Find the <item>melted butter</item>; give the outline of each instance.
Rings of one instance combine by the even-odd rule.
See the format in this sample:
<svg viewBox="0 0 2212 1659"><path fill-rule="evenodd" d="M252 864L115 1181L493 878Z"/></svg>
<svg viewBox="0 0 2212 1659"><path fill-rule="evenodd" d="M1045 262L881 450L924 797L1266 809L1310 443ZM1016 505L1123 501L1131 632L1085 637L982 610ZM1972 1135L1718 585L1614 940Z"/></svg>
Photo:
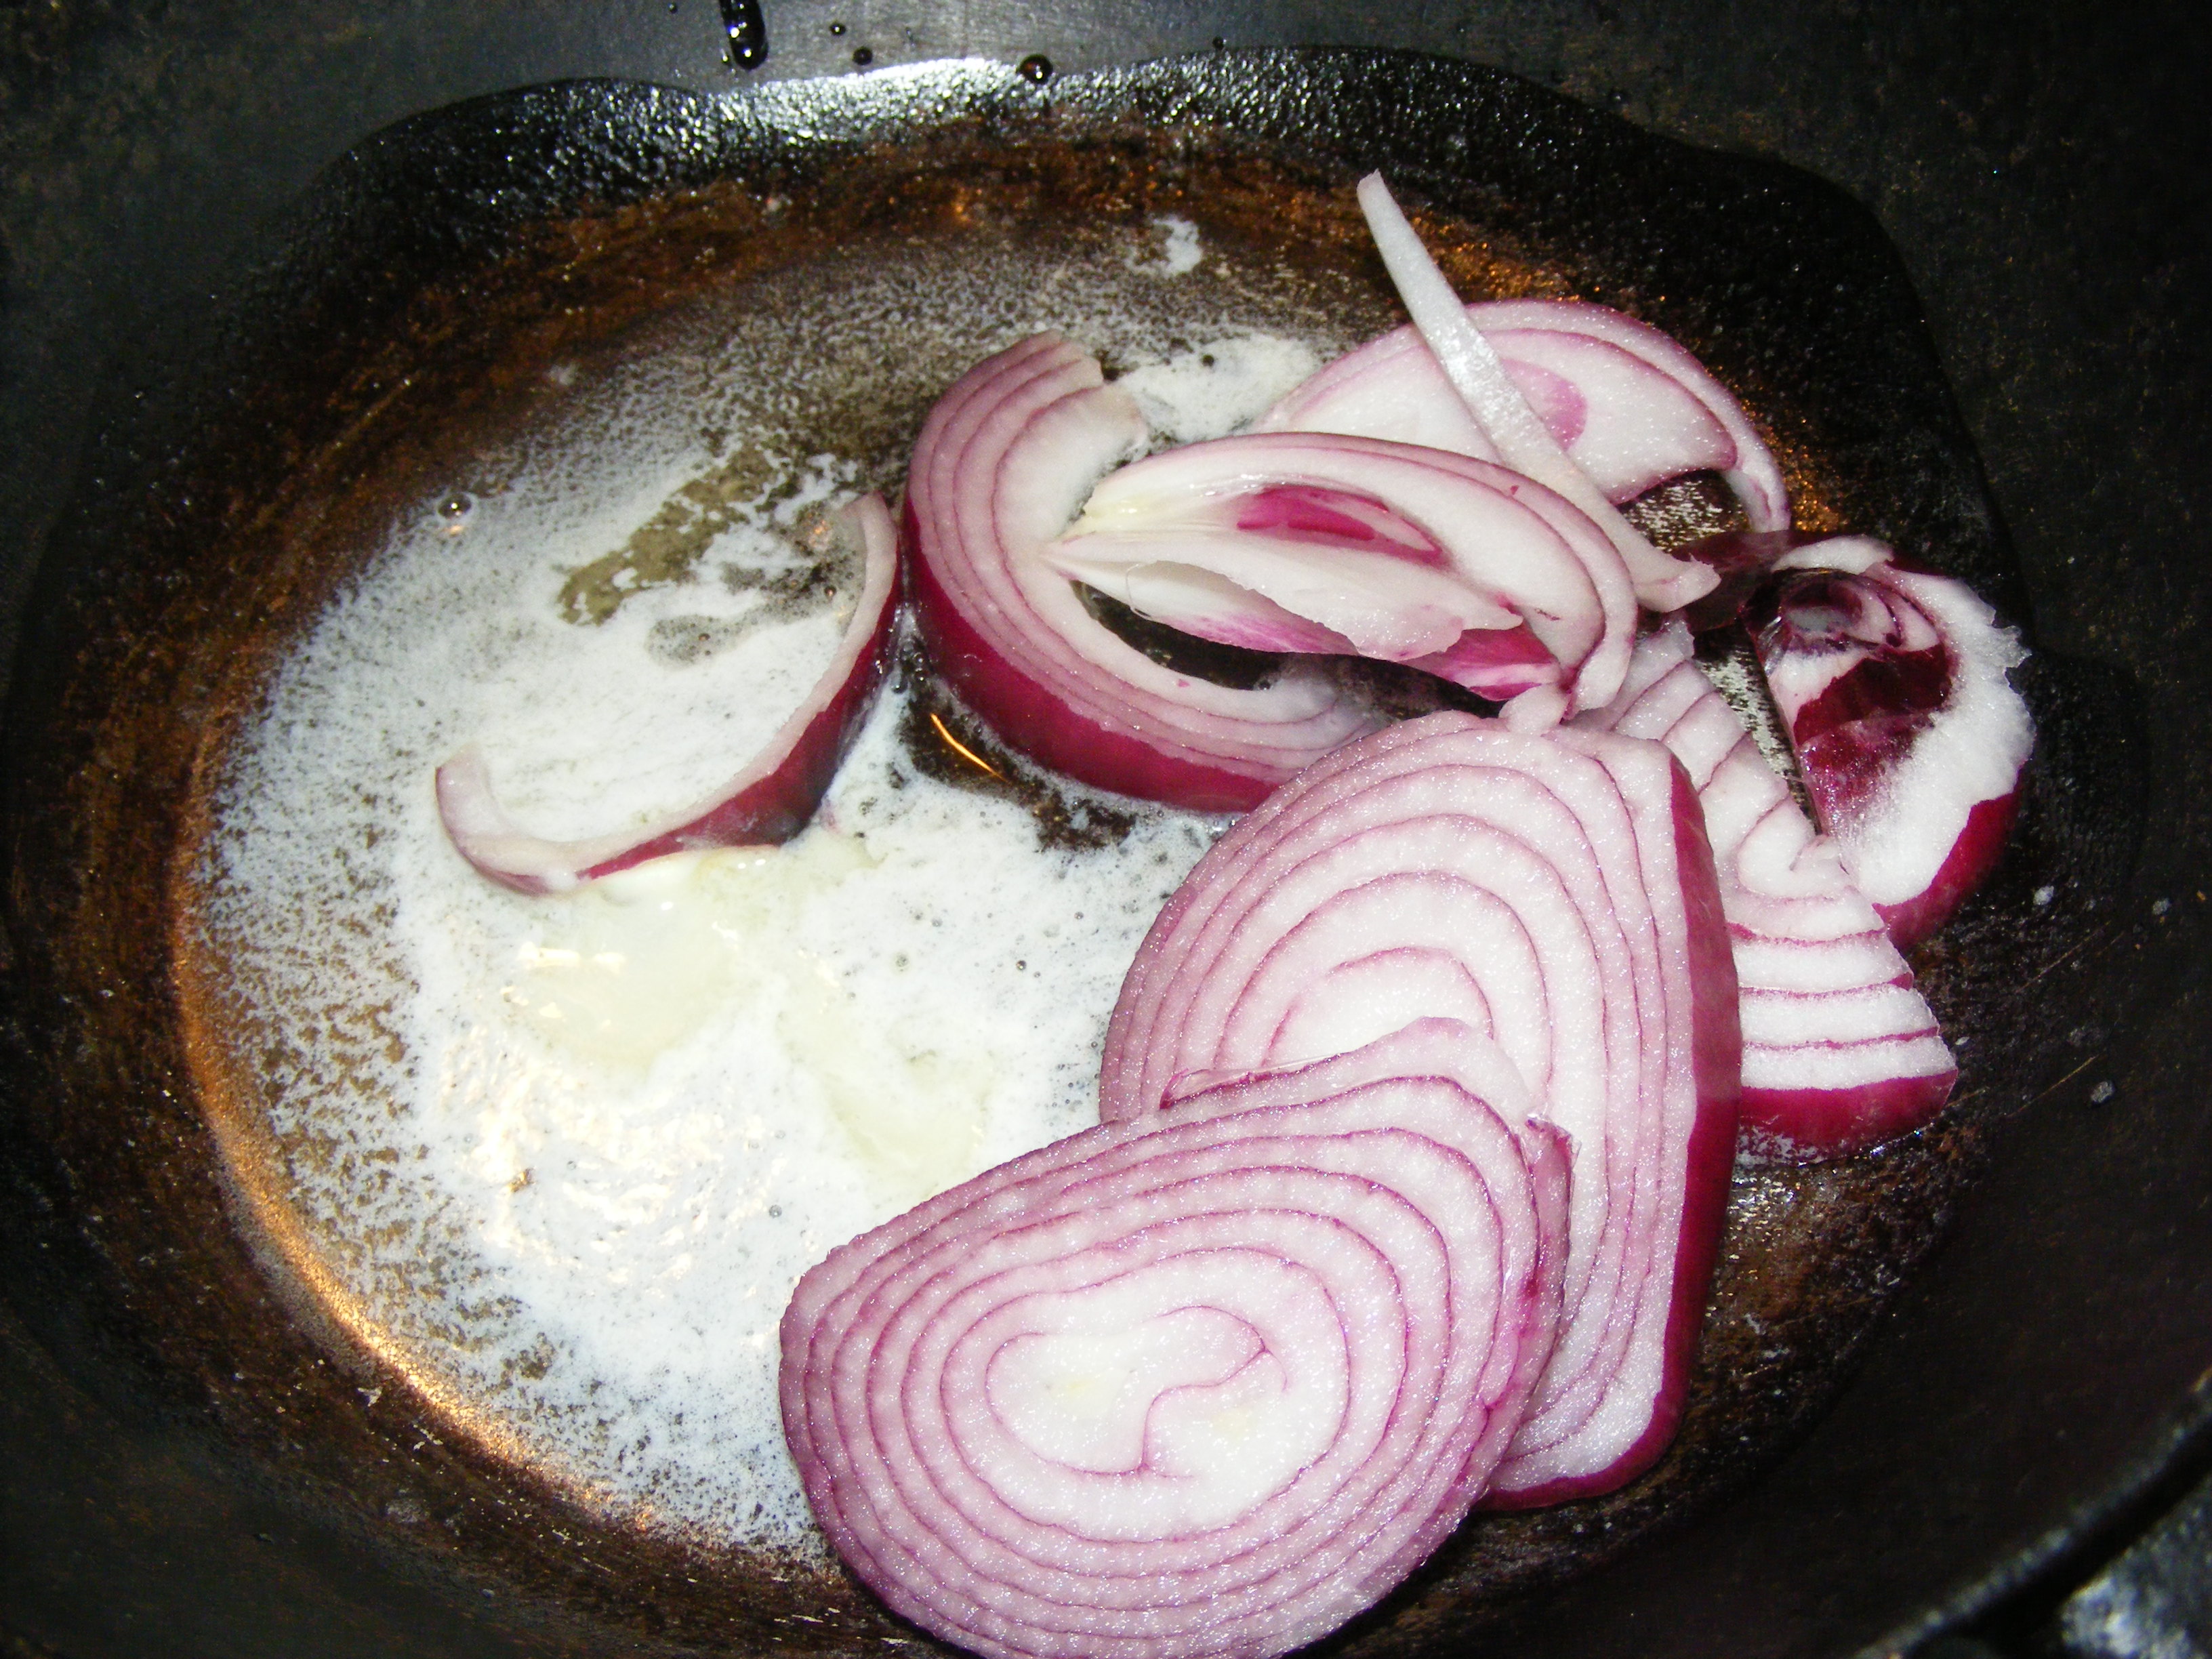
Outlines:
<svg viewBox="0 0 2212 1659"><path fill-rule="evenodd" d="M1106 844L1046 845L1026 807L939 781L907 758L898 696L886 692L809 831L782 848L683 854L557 897L525 898L481 881L444 840L430 773L461 742L483 739L507 763L515 809L549 833L586 833L655 799L694 798L781 714L731 686L766 672L744 653L783 653L799 690L835 627L828 613L738 637L802 526L773 518L719 530L709 556L583 628L562 619L569 576L649 523L672 485L717 463L589 429L521 460L504 491L475 500L461 535L428 508L326 612L267 686L267 714L228 759L216 836L201 850L202 955L252 1014L231 1039L280 1162L265 1177L349 1326L508 1456L610 1512L720 1542L816 1547L776 1407L777 1323L798 1276L836 1247L945 1187L1095 1121L1097 1063L1114 996L1139 940L1220 823L1107 800L1077 807L1129 829ZM1128 1377L1160 1364L1221 1394L1219 1445L1236 1442L1251 1378L1231 1383L1242 1348L1193 1327L1174 1341L1139 1333L1132 1353L1063 1352L1055 1392L1107 1464L1141 1455L1144 1425ZM1306 352L1270 336L1176 360L1156 395L1175 428L1245 418ZM684 406L647 374L621 404L662 419ZM817 456L791 500L834 489L848 469Z"/></svg>
<svg viewBox="0 0 2212 1659"><path fill-rule="evenodd" d="M880 864L860 838L815 828L783 848L750 848L677 854L620 872L541 910L541 927L516 948L517 978L500 991L560 1052L629 1080L741 1005L776 1010L769 1034L786 1068L805 1084L793 1093L796 1108L819 1111L840 1131L852 1164L902 1209L980 1171L988 1100L1001 1073L992 1047L974 1028L933 1026L856 994L825 959L794 944L806 908Z"/></svg>
<svg viewBox="0 0 2212 1659"><path fill-rule="evenodd" d="M538 927L515 948L516 978L500 992L567 1053L614 1069L640 1069L692 1034L748 985L793 975L798 958L783 940L803 900L868 860L865 848L852 837L823 835L806 836L789 849L749 848L676 854L606 878L537 912Z"/></svg>

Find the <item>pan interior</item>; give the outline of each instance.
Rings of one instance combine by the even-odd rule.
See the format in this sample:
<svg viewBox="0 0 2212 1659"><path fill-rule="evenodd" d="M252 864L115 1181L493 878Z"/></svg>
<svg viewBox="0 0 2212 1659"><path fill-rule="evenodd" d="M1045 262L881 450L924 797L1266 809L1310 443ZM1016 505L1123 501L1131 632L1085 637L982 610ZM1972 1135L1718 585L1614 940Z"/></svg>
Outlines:
<svg viewBox="0 0 2212 1659"><path fill-rule="evenodd" d="M474 729L502 660L542 676L544 641L653 649L654 623L726 617L732 569L804 545L823 501L868 487L894 492L926 410L975 360L1042 325L1069 332L1121 374L1251 378L1340 349L1397 320L1349 193L1353 167L1217 131L1079 121L957 126L921 141L842 151L834 166L775 164L530 221L481 263L439 276L334 370L321 363L283 473L241 477L219 534L205 536L185 619L118 681L101 740L184 755L173 817L122 801L118 823L182 826L170 857L91 871L90 893L169 871L163 902L191 1099L213 1131L231 1215L298 1321L363 1380L501 1483L650 1573L677 1603L781 1574L790 1549L821 1566L775 1459L734 1428L730 1346L768 1346L782 1288L767 1270L726 1279L741 1313L670 1333L669 1302L602 1256L568 1261L519 1219L550 1195L601 1213L609 1245L650 1240L664 1270L684 1250L653 1227L678 1211L732 1272L745 1212L778 1201L745 1179L747 1112L645 1123L579 1093L535 1097L440 1011L507 988L530 902L483 891L441 843L429 771ZM1476 1517L1354 1640L1419 1644L1486 1601L1599 1562L1765 1462L1818 1411L1975 1166L1984 1127L2014 1101L2002 1066L2027 963L2057 947L2041 894L2096 830L2094 811L2052 810L2025 826L2021 850L1984 902L1922 964L1948 1030L1972 1041L1963 1101L1936 1129L1873 1157L1808 1171L1741 1169L1687 1423L1662 1464L1622 1493L1529 1515ZM1979 577L2002 567L1954 486L1972 459L1909 424L1887 448L1824 404L1866 392L1835 377L1792 386L1759 367L1794 359L1792 296L1734 284L1744 313L1654 276L1640 232L1553 231L1510 201L1488 216L1467 204L1419 219L1468 297L1577 294L1656 306L1688 346L1729 367L1793 477L1803 524L1958 525L1921 553ZM880 795L945 802L1064 864L1106 853L1144 866L1120 892L1121 928L1072 981L1109 999L1118 963L1211 826L1082 799L1018 774L909 664L863 759ZM1092 1036L1079 1033L1041 1070L1039 1125L1085 1121ZM794 1606L837 1604L842 1624L819 1641L872 1643L895 1627L827 1574L805 1571ZM545 1152L563 1133L602 1161L564 1195ZM580 793L546 782L534 808L573 811ZM837 810L872 811L858 787Z"/></svg>
<svg viewBox="0 0 2212 1659"><path fill-rule="evenodd" d="M1054 846L1020 802L979 795L925 772L902 743L910 685L893 689L843 775L820 830L780 854L733 853L556 898L523 898L485 883L444 843L430 781L441 759L477 740L507 765L515 810L557 834L623 821L625 790L678 803L709 791L774 730L773 679L792 662L825 661L837 623L834 599L738 637L817 573L823 507L864 484L893 488L921 415L966 365L1044 326L1082 337L1139 387L1212 389L1176 404L1201 419L1223 398L1246 416L1389 316L1347 262L1289 264L1276 248L1177 215L1061 217L843 236L772 269L680 294L607 340L520 370L489 441L454 434L441 480L365 480L386 501L376 532L325 550L349 575L268 672L205 776L207 839L192 854L180 978L235 1200L292 1290L486 1448L620 1522L720 1545L811 1547L813 1536L777 1427L775 1327L795 1278L826 1249L945 1186L1089 1122L1104 1017L1143 928L1219 824L1197 815L1084 806L1117 832Z"/></svg>
<svg viewBox="0 0 2212 1659"><path fill-rule="evenodd" d="M1337 192L1284 182L1290 221L1329 221L1338 234L1316 251L1208 213L1202 178L1175 213L1071 195L1014 212L985 192L913 204L886 225L839 228L757 271L672 283L661 303L579 349L504 366L514 392L451 434L416 439L441 465L361 480L360 531L318 550L342 578L314 621L265 663L242 716L210 758L181 942L187 1012L235 1196L279 1273L318 1317L402 1374L456 1429L620 1524L662 1528L713 1546L803 1547L811 1537L775 1428L775 1324L793 1280L823 1250L939 1187L1087 1121L1091 1070L1118 976L1151 915L1218 825L1148 811L1105 848L1042 848L1019 805L969 795L967 861L997 868L1006 844L1080 875L1056 922L1088 910L1095 932L1043 938L985 881L942 899L887 890L873 931L841 863L962 797L906 751L896 705L883 710L830 806L860 836L820 840L682 887L682 919L637 928L669 889L532 901L491 889L442 844L429 780L441 758L483 732L545 755L519 805L569 834L604 823L640 748L702 746L676 799L713 785L722 699L714 660L654 671L655 631L673 622L707 640L744 573L799 547L817 505L866 485L892 489L923 413L969 364L1042 327L1081 339L1136 385L1209 381L1246 417L1316 364L1395 321ZM925 908L965 936L945 963L982 938L1051 970L963 993L981 1006L1022 983L1048 986L1022 1024L1069 1006L1016 1124L938 1121L969 1152L876 1187L816 1194L802 1172L835 1162L834 1130L800 1112L770 1076L789 1049L747 1024L810 966L848 979L915 938L890 913ZM686 963L579 1055L576 1002L549 961L663 952ZM798 921L787 887L763 870L839 890L823 926L854 948L803 933L781 980L697 969L684 930L742 933L755 966ZM931 1019L951 1094L1010 1060L980 1037L965 1049L927 1004L899 1002L903 1017ZM1554 287L1532 263L1491 253L1491 292ZM670 1025L714 1024L719 1040L662 1059ZM774 218L794 209L766 197L726 205Z"/></svg>

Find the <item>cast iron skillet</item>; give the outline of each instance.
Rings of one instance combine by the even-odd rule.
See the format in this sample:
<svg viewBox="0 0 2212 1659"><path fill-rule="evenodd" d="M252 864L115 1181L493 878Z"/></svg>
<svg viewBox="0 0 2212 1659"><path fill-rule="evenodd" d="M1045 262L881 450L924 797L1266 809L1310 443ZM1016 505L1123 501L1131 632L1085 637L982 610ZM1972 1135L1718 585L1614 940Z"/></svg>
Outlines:
<svg viewBox="0 0 2212 1659"><path fill-rule="evenodd" d="M284 582L239 587L253 506L292 460L374 426L384 345L426 323L416 298L426 276L472 283L515 224L593 204L603 233L611 208L760 162L763 131L673 98L585 88L485 106L387 138L337 176L298 234L305 254L261 293L241 331L198 358L187 408L229 411L180 447L159 413L136 427L131 465L87 489L60 538L14 718L16 971L29 1029L13 1102L21 1183L70 1221L22 1240L33 1261L88 1242L82 1290L33 1268L21 1299L49 1346L70 1353L70 1319L89 1320L141 1351L180 1416L137 1419L139 1439L241 1448L270 1527L223 1515L211 1533L266 1532L265 1549L307 1567L286 1583L240 1563L199 1583L265 1587L264 1610L203 1623L209 1651L279 1650L293 1620L346 1610L351 1622L315 1631L317 1651L374 1650L395 1637L434 1651L506 1650L494 1627L553 1650L823 1644L788 1618L815 1605L758 1584L684 1589L690 1564L580 1528L553 1504L426 1437L399 1399L384 1410L297 1334L222 1222L179 1058L161 1037L167 982L145 944L159 929L160 884L118 876L158 866L173 832L166 806L205 706L207 640L255 640L287 599ZM1946 560L2017 606L2006 557L1895 269L1862 216L1806 180L1728 165L1670 173L1650 146L1524 88L1467 70L1410 62L1311 58L1211 64L1060 87L1053 101L1110 125L1130 115L1239 130L1320 171L1382 161L1422 179L1440 203L1553 248L1595 224L1630 225L1643 279L1594 254L1625 297L1664 306L1686 234L1718 223L1790 247L1799 316L1817 283L1834 331L1807 347L1824 389L1807 414L1853 521L1941 547ZM1650 1620L1758 1575L1759 1552L1793 1545L1796 1559L1730 1612L1736 1645L1842 1647L1987 1559L1988 1540L2020 1534L2002 1517L1899 1514L1882 1474L1919 1497L1957 1484L1968 1457L1894 1461L1938 1420L1946 1383L1984 1417L2008 1402L1988 1348L1910 1373L1919 1403L1865 1416L1887 1354L1912 1338L1908 1310L1837 1417L1759 1492L1575 1592L1559 1616L1523 1612L1501 1640L1548 1628L1549 1651L1605 1651L1632 1618L1644 1645L1701 1646L1710 1613L1653 1632ZM2072 1060L2081 1028L2051 1021L2050 981L2136 940L2102 921L2123 903L2140 815L2132 688L2046 651L2032 689L2047 733L2037 815L2009 871L1934 963L1932 979L1973 1023L1979 1103L1905 1209L1913 1227L1938 1218L1993 1139L1996 1194L2049 1113L1996 1128ZM820 139L910 137L944 112L875 96L794 95ZM1427 1646L1458 1631L1468 1615L1448 1572L1352 1637L1359 1645ZM1038 100L1005 77L954 92L1000 125L991 142L1033 139ZM1841 1431L1864 1469L1808 1503L1788 1487ZM1854 467L1881 447L1868 412L1905 398L1923 453ZM1790 1597L1816 1594L1838 1565L1865 1608L1790 1620ZM1557 200L1549 184L1562 166L1599 183L1598 212ZM1921 1237L1875 1240L1863 1258L1875 1276L1919 1254ZM192 1466L175 1474L184 1492L238 1491L225 1476ZM1798 1390L1766 1426L1784 1429L1810 1396ZM105 1650L140 1650L112 1620ZM822 150L778 158L802 176ZM1869 1302L1892 1289L1876 1276L1854 1289ZM1784 304L1756 284L1738 303ZM2034 1310L2015 1285L2005 1315Z"/></svg>

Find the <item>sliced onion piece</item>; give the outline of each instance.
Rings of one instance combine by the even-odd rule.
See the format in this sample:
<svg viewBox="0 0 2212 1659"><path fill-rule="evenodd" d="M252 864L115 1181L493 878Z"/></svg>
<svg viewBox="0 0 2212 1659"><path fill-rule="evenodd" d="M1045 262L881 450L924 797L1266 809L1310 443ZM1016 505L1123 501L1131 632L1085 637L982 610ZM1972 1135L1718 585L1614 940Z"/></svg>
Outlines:
<svg viewBox="0 0 2212 1659"><path fill-rule="evenodd" d="M946 393L927 418L913 456L905 503L910 590L917 622L937 667L969 708L1009 744L1049 767L1097 787L1199 810L1245 811L1306 763L1377 724L1318 662L1291 659L1269 684L1249 690L1217 685L1154 662L1095 620L1067 578L1042 562L1039 551L1065 529L1099 477L1143 444L1146 426L1131 396L1105 381L1095 359L1064 337L1038 335L980 364Z"/></svg>
<svg viewBox="0 0 2212 1659"><path fill-rule="evenodd" d="M1784 532L1790 523L1790 498L1781 471L1736 399L1686 349L1665 333L1614 310L1581 301L1470 302L1466 314L1494 349L1504 370L1565 452L1617 506L1662 483L1698 470L1715 469L1743 506L1750 533ZM1259 428L1334 431L1385 438L1496 459L1498 453L1410 324L1332 362L1282 398L1259 422Z"/></svg>
<svg viewBox="0 0 2212 1659"><path fill-rule="evenodd" d="M896 1611L940 1637L986 1656L1128 1656L1128 1659L1267 1658L1310 1643L1377 1600L1457 1524L1503 1452L1556 1332L1560 1164L1454 1081L1335 1075L1231 1083L1142 1123L1103 1126L994 1170L842 1248L803 1278L783 1318L781 1389L786 1434L817 1517L845 1561Z"/></svg>
<svg viewBox="0 0 2212 1659"><path fill-rule="evenodd" d="M1279 646L1280 649L1351 651L1399 661L1449 647L1468 629L1510 629L1520 620L1502 601L1446 570L1443 550L1386 504L1326 487L1267 483L1239 498L1206 500L1182 520L1092 528L1088 512L1043 553L1052 568L1111 595L1146 616L1206 638L1238 644L1272 613L1292 616L1324 644Z"/></svg>
<svg viewBox="0 0 2212 1659"><path fill-rule="evenodd" d="M1536 479L1587 514L1618 549L1634 581L1639 603L1658 612L1677 609L1711 590L1717 580L1710 568L1661 553L1616 510L1586 472L1570 456L1504 368L1495 349L1474 324L1377 173L1370 173L1358 182L1358 197L1377 247L1415 326L1444 374L1504 464Z"/></svg>
<svg viewBox="0 0 2212 1659"><path fill-rule="evenodd" d="M534 836L514 823L495 798L488 760L478 747L466 747L439 767L435 781L441 820L454 847L481 874L526 894L560 891L665 854L706 848L780 843L797 834L809 821L864 720L887 668L896 619L897 572L896 537L882 498L871 494L849 504L836 517L839 529L859 538L863 556L860 591L831 662L806 698L742 770L704 802L665 815L652 825L586 838L561 842Z"/></svg>
<svg viewBox="0 0 2212 1659"><path fill-rule="evenodd" d="M1941 1111L1956 1080L1956 1066L1908 967L1828 837L1818 836L1733 708L1696 665L1688 629L1679 623L1640 640L1620 701L1582 723L1662 743L1680 760L1697 789L1713 849L1739 978L1743 1038L1741 1120L1744 1147L1756 1157L1798 1162L1851 1154L1918 1127Z"/></svg>
<svg viewBox="0 0 2212 1659"><path fill-rule="evenodd" d="M1755 636L1760 659L1823 825L1901 949L1932 933L1996 865L2016 816L2021 776L2033 744L2033 720L2007 674L2026 654L1989 605L1958 580L1897 566L1881 544L1860 538L1794 550Z"/></svg>
<svg viewBox="0 0 2212 1659"><path fill-rule="evenodd" d="M1711 860L1694 796L1677 763L1660 745L1580 729L1522 736L1496 722L1447 712L1398 725L1330 756L1231 830L1172 898L1139 952L1110 1023L1102 1078L1102 1117L1139 1121L1156 1110L1183 1073L1277 1066L1350 1051L1425 1016L1461 1022L1483 1034L1512 1061L1544 1116L1574 1142L1572 1220L1561 1345L1498 1480L1493 1501L1542 1502L1616 1486L1657 1457L1678 1417L1734 1154L1740 1049L1736 985Z"/></svg>
<svg viewBox="0 0 2212 1659"><path fill-rule="evenodd" d="M1686 471L1714 467L1744 507L1750 532L1786 531L1791 522L1790 496L1780 467L1737 399L1695 356L1665 332L1608 307L1580 301L1529 300L1487 303L1469 308L1470 319L1492 338L1517 380L1529 369L1547 371L1571 384L1588 410L1585 423L1570 442L1570 451L1624 501ZM1678 392L1696 404L1701 421L1678 400Z"/></svg>
<svg viewBox="0 0 2212 1659"><path fill-rule="evenodd" d="M1569 683L1574 708L1601 707L1617 689L1632 640L1636 603L1625 566L1601 532L1563 498L1504 466L1437 451L1340 434L1280 432L1233 437L1170 449L1107 475L1067 533L1043 554L1057 569L1083 574L1144 611L1146 599L1212 638L1285 611L1349 641L1359 653L1423 666L1501 701L1535 685ZM1219 586L1166 579L1177 568L1218 579L1267 606L1230 609Z"/></svg>
<svg viewBox="0 0 2212 1659"><path fill-rule="evenodd" d="M1292 1104L1377 1081L1427 1078L1446 1079L1486 1105L1513 1129L1521 1144L1544 1244L1529 1327L1530 1334L1557 1328L1570 1245L1572 1144L1565 1132L1546 1121L1512 1060L1484 1033L1457 1020L1427 1016L1363 1047L1318 1061L1245 1073L1190 1072L1170 1083L1166 1104L1176 1111ZM1493 1468L1520 1423L1519 1411L1495 1413L1462 1477L1470 1503L1480 1496L1481 1474ZM1554 1348L1555 1338L1523 1343L1518 1361L1522 1371L1508 1388L1509 1398L1527 1401L1532 1395Z"/></svg>

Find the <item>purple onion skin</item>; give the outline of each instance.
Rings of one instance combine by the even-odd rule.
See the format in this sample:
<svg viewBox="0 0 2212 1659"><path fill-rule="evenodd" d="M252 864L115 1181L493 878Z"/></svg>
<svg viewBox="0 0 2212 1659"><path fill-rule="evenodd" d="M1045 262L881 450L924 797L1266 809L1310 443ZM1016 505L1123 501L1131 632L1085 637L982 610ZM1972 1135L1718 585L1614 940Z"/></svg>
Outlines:
<svg viewBox="0 0 2212 1659"><path fill-rule="evenodd" d="M1747 1090L1743 1099L1741 1137L1745 1152L1767 1162L1802 1164L1849 1156L1911 1132L1934 1119L1947 1103L1956 1080L1956 1070L1922 1076L1892 1079L1881 1083L1835 1090L1797 1089L1784 1092Z"/></svg>
<svg viewBox="0 0 2212 1659"><path fill-rule="evenodd" d="M981 637L943 589L926 561L909 554L905 561L908 596L935 668L965 704L1009 745L1047 767L1087 784L1142 799L1165 801L1199 812L1249 811L1294 773L1287 768L1243 774L1179 758L1072 712L1058 697L1007 664ZM903 544L910 550L917 544L918 531L910 507L904 518Z"/></svg>

